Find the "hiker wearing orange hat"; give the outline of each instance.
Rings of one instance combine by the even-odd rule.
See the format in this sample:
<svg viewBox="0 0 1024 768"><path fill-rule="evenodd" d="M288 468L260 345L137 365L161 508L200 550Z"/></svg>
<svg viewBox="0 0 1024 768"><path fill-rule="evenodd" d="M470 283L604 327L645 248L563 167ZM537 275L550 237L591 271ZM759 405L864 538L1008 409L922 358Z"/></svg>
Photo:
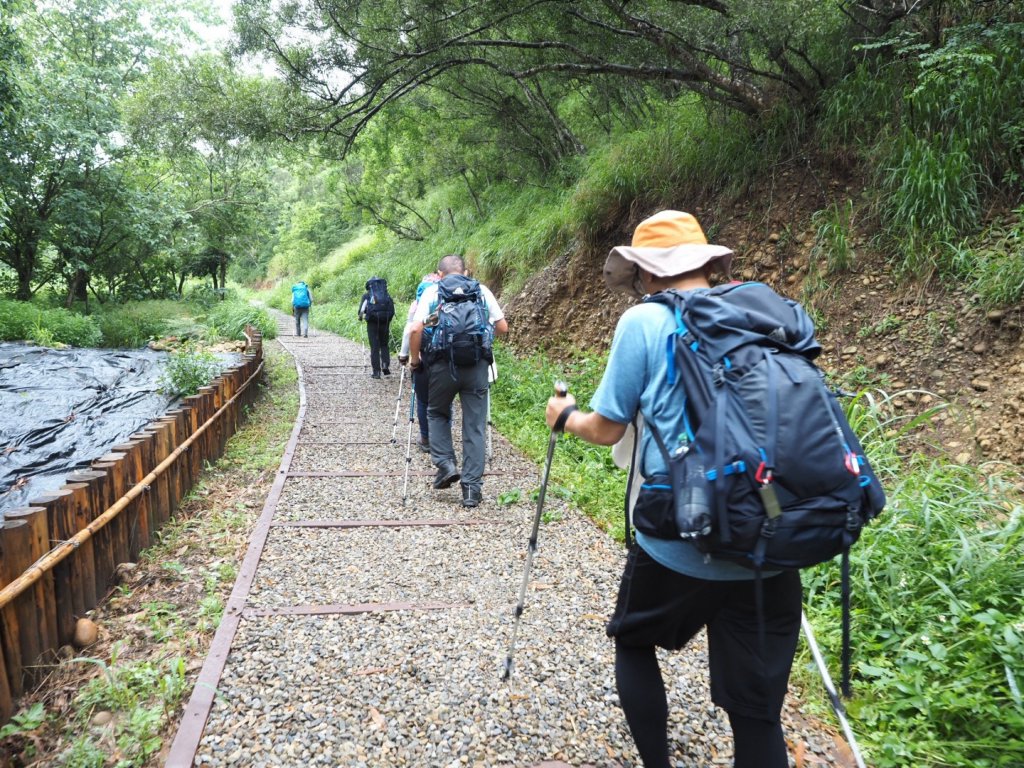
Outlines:
<svg viewBox="0 0 1024 768"><path fill-rule="evenodd" d="M711 699L728 713L735 744L735 767L744 768L787 768L788 760L780 717L800 625L802 590L798 571L761 571L756 583L753 571L736 562L706 556L689 537L675 529L664 537L641 522L642 506L656 499L665 509L675 504L662 435L676 452L687 449L686 383L676 374L672 350L680 328L676 316L659 301L645 301L626 310L617 324L606 368L588 412L578 409L572 396L553 397L547 402L546 421L553 431L568 432L596 445L612 445L620 441L639 414L645 422L633 460L644 484L630 522L636 529L621 580L616 607L606 629L614 640L616 680L621 706L645 768L668 768L672 764L667 733L668 705L655 648L680 650L703 628L707 628ZM695 216L667 209L639 222L630 245L613 247L603 268L608 288L646 297L667 290L686 296L710 292L714 273L728 274L733 252L725 246L709 244Z"/></svg>

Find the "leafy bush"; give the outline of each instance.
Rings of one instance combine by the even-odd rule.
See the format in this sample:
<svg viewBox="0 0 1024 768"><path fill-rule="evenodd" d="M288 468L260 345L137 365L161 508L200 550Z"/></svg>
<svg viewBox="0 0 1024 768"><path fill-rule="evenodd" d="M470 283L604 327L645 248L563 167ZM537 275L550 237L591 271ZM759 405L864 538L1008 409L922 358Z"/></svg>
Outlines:
<svg viewBox="0 0 1024 768"><path fill-rule="evenodd" d="M161 377L161 390L175 396L186 397L196 394L200 388L208 385L219 373L224 365L210 352L197 350L192 347L186 347L179 351L171 353Z"/></svg>
<svg viewBox="0 0 1024 768"><path fill-rule="evenodd" d="M244 301L236 300L227 300L214 303L204 319L212 335L223 338L238 340L243 339L246 325L251 325L262 331L264 338L272 338L276 336L277 328L276 324L267 311Z"/></svg>
<svg viewBox="0 0 1024 768"><path fill-rule="evenodd" d="M166 300L162 301L130 302L123 304L107 304L95 316L101 330L103 346L115 348L133 348L143 346L151 340L170 335L171 331L184 315L186 307L180 302Z"/></svg>
<svg viewBox="0 0 1024 768"><path fill-rule="evenodd" d="M988 307L999 307L1017 304L1024 298L1024 206L1014 211L1012 221L995 225L981 235L976 246L972 248L962 257L966 263L963 271L970 275L973 289L981 298L982 303Z"/></svg>
<svg viewBox="0 0 1024 768"><path fill-rule="evenodd" d="M101 342L102 335L95 320L64 309L40 309L30 303L25 302L0 300L0 340L30 340L44 346L53 346L59 344L81 347L97 346Z"/></svg>

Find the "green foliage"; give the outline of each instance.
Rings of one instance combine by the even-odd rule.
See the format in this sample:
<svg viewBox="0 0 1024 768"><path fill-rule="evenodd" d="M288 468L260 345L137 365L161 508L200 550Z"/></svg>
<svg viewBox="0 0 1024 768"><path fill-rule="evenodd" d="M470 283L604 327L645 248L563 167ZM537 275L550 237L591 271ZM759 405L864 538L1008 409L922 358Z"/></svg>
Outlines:
<svg viewBox="0 0 1024 768"><path fill-rule="evenodd" d="M892 142L881 187L884 202L881 207L882 221L896 240L901 257L900 267L909 272L928 274L934 269L947 274L953 272L953 265L940 261L936 245L960 232L969 231L976 222L980 207L979 170L964 144L933 135L918 136L906 129Z"/></svg>
<svg viewBox="0 0 1024 768"><path fill-rule="evenodd" d="M960 254L958 260L962 265L962 271L970 276L973 290L981 297L982 304L988 307L1005 307L1020 303L1024 296L1024 207L1016 209L1007 221L996 223L978 237L974 247L967 247L965 253Z"/></svg>
<svg viewBox="0 0 1024 768"><path fill-rule="evenodd" d="M974 272L951 243L959 243L976 229L990 201L1017 200L1024 191L1024 104L1019 96L1024 90L1024 24L997 15L975 24L964 8L967 22L946 28L935 45L928 36L900 26L882 40L860 46L869 55L844 81L824 95L824 116L819 127L820 140L832 153L841 154L850 147L876 176L875 208L900 268L912 273L965 277Z"/></svg>
<svg viewBox="0 0 1024 768"><path fill-rule="evenodd" d="M0 300L0 340L30 340L43 346L65 345L83 347L95 346L100 343L102 335L98 324L92 319L64 309L41 309L31 303L18 301Z"/></svg>
<svg viewBox="0 0 1024 768"><path fill-rule="evenodd" d="M841 205L835 201L828 207L812 214L811 220L816 232L815 241L811 251L811 257L815 262L815 266L823 262L825 273L830 275L846 271L852 267L855 255L851 243L851 231L853 220L853 201L848 199Z"/></svg>
<svg viewBox="0 0 1024 768"><path fill-rule="evenodd" d="M544 407L553 390L553 382L560 378L569 382L571 392L581 403L586 403L595 390L604 366L604 357L583 357L556 365L540 354L524 359L515 358L499 345L497 349L499 380L492 390L493 423L514 445L540 464L545 458L550 432L544 421ZM561 437L554 457L547 493L550 498L571 497L574 503L620 540L624 537L624 520L622 506L626 473L614 466L607 448L595 446L569 436Z"/></svg>
<svg viewBox="0 0 1024 768"><path fill-rule="evenodd" d="M244 339L245 326L250 325L261 331L265 339L276 338L277 328L276 323L267 311L248 302L237 300L224 300L216 303L204 318L211 334L217 337L236 340Z"/></svg>
<svg viewBox="0 0 1024 768"><path fill-rule="evenodd" d="M186 309L180 302L164 300L162 301L132 302L121 304L108 304L95 311L94 316L102 334L102 346L113 348L134 348L143 346L150 341L168 335L175 322L184 317Z"/></svg>
<svg viewBox="0 0 1024 768"><path fill-rule="evenodd" d="M884 768L909 765L1018 766L1024 759L1024 703L1019 692L1024 661L1024 627L1019 620L1024 606L1024 530L1021 506L998 474L988 477L975 468L916 458L898 475L888 477L889 505L880 520L866 530L852 552L855 697L846 707L867 741L871 764ZM838 565L829 564L810 571L804 580L808 609L826 647L839 648Z"/></svg>
<svg viewBox="0 0 1024 768"><path fill-rule="evenodd" d="M12 716L10 722L0 727L0 739L27 733L36 730L44 724L47 716L43 702L37 702L26 709L18 712Z"/></svg>
<svg viewBox="0 0 1024 768"><path fill-rule="evenodd" d="M77 718L81 725L86 724L96 711L103 710L119 713L114 731L116 744L123 757L118 764L124 768L144 765L162 746L161 730L169 713L177 709L186 691L185 662L183 658L173 658L160 665L148 662L118 663L116 649L109 663L98 659L82 658L77 661L97 665L103 673L84 686L76 698ZM65 764L79 766L103 765L97 759L97 750L89 737L81 737L61 757Z"/></svg>
<svg viewBox="0 0 1024 768"><path fill-rule="evenodd" d="M208 385L219 373L224 365L210 352L198 350L190 345L170 354L161 377L161 390L177 397L186 397L196 394L200 388Z"/></svg>

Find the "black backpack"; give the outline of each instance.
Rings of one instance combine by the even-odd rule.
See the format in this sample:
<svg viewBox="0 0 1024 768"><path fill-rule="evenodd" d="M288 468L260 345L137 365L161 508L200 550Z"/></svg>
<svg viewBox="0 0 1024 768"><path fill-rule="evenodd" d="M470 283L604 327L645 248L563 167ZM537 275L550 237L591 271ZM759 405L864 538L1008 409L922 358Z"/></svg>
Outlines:
<svg viewBox="0 0 1024 768"><path fill-rule="evenodd" d="M366 282L366 288L368 293L365 313L366 319L378 322L390 322L395 315L394 302L387 289L387 281L383 278L375 277Z"/></svg>
<svg viewBox="0 0 1024 768"><path fill-rule="evenodd" d="M823 562L847 550L859 537L862 527L881 512L886 498L836 398L813 361L822 349L813 336L813 324L802 307L760 283L735 283L704 291L664 291L646 299L667 306L676 316L677 326L670 364L670 384L681 375L685 391L686 433L672 446L649 424L652 434L668 464L675 505L674 519L658 521L658 530L648 530L651 535L690 538L704 552L758 569L797 569Z"/></svg>
<svg viewBox="0 0 1024 768"><path fill-rule="evenodd" d="M485 297L478 281L460 274L451 274L444 277L438 284L437 324L434 326L428 349L431 362L442 359L450 360L453 372L458 368L472 366L481 361L493 362L493 327L489 321L489 313Z"/></svg>
<svg viewBox="0 0 1024 768"><path fill-rule="evenodd" d="M754 568L760 594L760 571L797 569L825 562L842 553L842 586L844 637L844 688L848 686L849 547L858 540L863 526L879 514L885 505L885 495L834 393L826 386L822 372L812 362L821 351L810 318L801 306L760 283L734 283L703 291L679 292L672 290L650 296L645 300L665 305L675 316L677 329L668 347L670 384L680 377L685 391L684 409L685 435L663 436L647 422L669 468L669 477L650 480L645 487L661 487L672 496L670 504L636 505L633 522L638 530L664 538L681 537L692 540L702 552Z"/></svg>

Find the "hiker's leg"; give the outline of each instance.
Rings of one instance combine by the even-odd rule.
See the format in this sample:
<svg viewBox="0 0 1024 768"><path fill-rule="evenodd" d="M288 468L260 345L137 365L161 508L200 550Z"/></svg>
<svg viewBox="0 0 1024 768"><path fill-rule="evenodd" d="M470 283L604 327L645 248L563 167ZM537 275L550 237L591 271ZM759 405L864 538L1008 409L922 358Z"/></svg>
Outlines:
<svg viewBox="0 0 1024 768"><path fill-rule="evenodd" d="M656 561L634 541L629 551L619 588L616 607L607 627L607 634L616 640L616 677L621 704L646 768L668 766L667 717L664 688L654 653L654 647L680 649L704 626L717 608L717 583L689 577L667 568ZM637 676L635 684L629 678Z"/></svg>
<svg viewBox="0 0 1024 768"><path fill-rule="evenodd" d="M429 374L426 366L417 371L412 372L412 377L416 400L417 419L419 423L420 433L424 440L429 440L429 434L428 417L427 413L429 392Z"/></svg>
<svg viewBox="0 0 1024 768"><path fill-rule="evenodd" d="M440 360L430 365L428 374L429 386L427 417L429 427L431 459L434 465L440 467L447 463L455 464L455 456L452 442L451 427L451 406L458 389L458 383L451 377L448 360Z"/></svg>
<svg viewBox="0 0 1024 768"><path fill-rule="evenodd" d="M728 714L733 733L734 745L734 768L788 768L789 764L783 730L780 722L771 722L748 717L729 712Z"/></svg>
<svg viewBox="0 0 1024 768"><path fill-rule="evenodd" d="M302 335L306 336L308 335L309 319L309 307L299 309L299 323Z"/></svg>
<svg viewBox="0 0 1024 768"><path fill-rule="evenodd" d="M740 723L739 738L745 739L743 744L736 743L737 756L754 761L736 765L786 766L788 760L784 740L769 727L778 724L798 639L802 601L802 589L798 571L789 571L761 580L762 608L758 613L755 581L727 582L728 593L722 596L721 609L707 627L712 701ZM747 744L747 738L757 743Z"/></svg>
<svg viewBox="0 0 1024 768"><path fill-rule="evenodd" d="M615 665L616 683L621 706L631 733L645 768L670 768L667 734L668 711L666 694L654 646L630 647L617 640L616 645Z"/></svg>
<svg viewBox="0 0 1024 768"><path fill-rule="evenodd" d="M390 322L382 322L379 327L380 331L381 364L383 370L390 370Z"/></svg>
<svg viewBox="0 0 1024 768"><path fill-rule="evenodd" d="M300 322L301 309L297 307L293 307L293 314L295 321L295 335L300 337L301 333Z"/></svg>
<svg viewBox="0 0 1024 768"><path fill-rule="evenodd" d="M458 369L459 377L459 394L462 411L463 464L462 475L462 485L480 490L486 455L487 388L487 362L479 362L475 366Z"/></svg>
<svg viewBox="0 0 1024 768"><path fill-rule="evenodd" d="M377 323L370 318L367 322L367 332L370 349L370 353L372 373L374 377L380 377L379 336L377 330Z"/></svg>

